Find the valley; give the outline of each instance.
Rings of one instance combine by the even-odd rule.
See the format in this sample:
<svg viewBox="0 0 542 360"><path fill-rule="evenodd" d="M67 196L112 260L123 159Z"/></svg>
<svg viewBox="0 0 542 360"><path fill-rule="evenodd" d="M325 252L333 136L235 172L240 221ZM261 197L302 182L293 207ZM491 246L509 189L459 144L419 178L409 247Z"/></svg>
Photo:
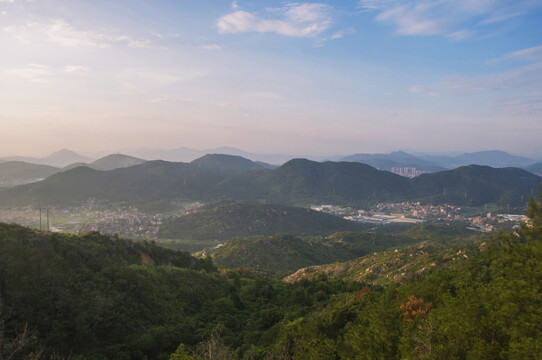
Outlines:
<svg viewBox="0 0 542 360"><path fill-rule="evenodd" d="M414 320L423 330L429 320L436 331L427 341L438 348L441 336L468 343L461 333L448 334L445 329L457 325L447 314L465 308L464 295L482 297L478 289L494 293L502 286L517 287L519 283L540 287L539 275L529 278L524 271L506 270L514 276L497 282L499 270L489 279L477 274L488 264L536 267L540 261L533 249L539 245L539 203L531 201L525 213L526 199L540 189L541 178L518 168L495 168L473 165L407 178L360 163L292 160L276 168L236 156L214 154L186 163L151 161L98 171L87 166L75 166L36 182L0 190L0 231L2 307L0 319L10 332L4 343L20 342L20 354L75 354L79 359L106 358L204 359L214 352L224 359L315 358L350 358L348 352L400 358L419 345L381 350L369 346L356 350L358 341L408 342L421 331L404 325ZM483 300L498 308L510 303L528 307L535 303L527 293L514 298L498 297ZM498 346L510 347L516 333L536 340L524 321L518 321ZM496 352L496 346L484 341L465 345L466 352L476 352L479 345ZM516 349L522 354L530 354L537 348L525 343ZM502 322L517 314L509 310L495 316ZM420 315L411 315L409 308L429 304ZM487 331L479 324L466 321L471 331ZM35 336L18 335L28 325ZM468 309L470 316L486 316L477 309ZM436 352L459 354L446 346ZM535 306L525 313L539 317ZM460 295L449 298L450 290Z"/></svg>

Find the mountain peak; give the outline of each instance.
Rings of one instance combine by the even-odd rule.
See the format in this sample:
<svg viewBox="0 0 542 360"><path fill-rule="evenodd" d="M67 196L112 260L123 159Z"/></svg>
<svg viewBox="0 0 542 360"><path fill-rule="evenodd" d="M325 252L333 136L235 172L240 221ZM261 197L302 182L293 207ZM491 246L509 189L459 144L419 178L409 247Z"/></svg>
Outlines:
<svg viewBox="0 0 542 360"><path fill-rule="evenodd" d="M235 155L221 154L207 154L192 161L191 164L200 168L211 170L225 171L230 172L234 172L243 171L262 168L262 166L250 160L240 156Z"/></svg>
<svg viewBox="0 0 542 360"><path fill-rule="evenodd" d="M71 150L67 149L62 149L57 151L42 159L41 158L41 163L46 164L52 166L60 167L64 167L71 164L79 162L86 163L93 161L93 159L81 155Z"/></svg>

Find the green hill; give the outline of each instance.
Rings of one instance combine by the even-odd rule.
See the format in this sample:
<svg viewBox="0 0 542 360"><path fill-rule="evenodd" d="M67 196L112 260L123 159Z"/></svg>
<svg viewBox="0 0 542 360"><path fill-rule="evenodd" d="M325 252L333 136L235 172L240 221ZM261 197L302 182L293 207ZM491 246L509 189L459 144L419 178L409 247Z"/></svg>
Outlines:
<svg viewBox="0 0 542 360"><path fill-rule="evenodd" d="M491 242L491 236L484 234L471 234L466 236L453 236L451 243L442 239L426 240L414 245L401 249L380 252L364 256L360 258L344 262L307 267L299 270L284 279L288 282L293 282L305 279L316 278L322 274L332 278L347 280L380 285L406 281L429 271L434 267L442 267L447 268L478 254ZM415 239L411 238L411 243L417 243Z"/></svg>
<svg viewBox="0 0 542 360"><path fill-rule="evenodd" d="M313 235L327 235L339 231L360 231L368 227L336 216L304 208L299 208L281 205L242 203L229 204L210 205L193 213L168 221L162 224L159 235L160 238L202 240L215 240L224 241L239 237L273 235L279 233L287 233L300 236Z"/></svg>
<svg viewBox="0 0 542 360"><path fill-rule="evenodd" d="M276 341L288 319L306 315L318 304L329 300L332 294L355 291L361 286L330 282L316 283L309 289L296 285L289 285L274 279L259 277L248 272L224 271L218 274L209 260L199 260L184 252L175 251L146 242L141 243L93 233L77 236L40 232L18 226L0 224L0 358L5 359L148 359L167 360L181 342L195 352L198 344L218 332L222 342L235 348L240 356L251 358L251 354L263 353ZM328 294L314 295L325 288Z"/></svg>
<svg viewBox="0 0 542 360"><path fill-rule="evenodd" d="M255 169L267 168L259 164L248 159L238 156L222 154L208 154L192 161L191 164L197 167L202 168L209 170L229 172L234 172L245 171Z"/></svg>
<svg viewBox="0 0 542 360"><path fill-rule="evenodd" d="M304 159L294 159L273 170L255 173L250 177L240 174L231 177L220 183L215 190L215 194L230 194L231 198L244 200L263 199L275 203L280 203L292 205L305 205L317 203L349 204L358 205L404 197L408 189L408 179L385 171L380 171L362 163L340 162L327 162L321 163Z"/></svg>
<svg viewBox="0 0 542 360"><path fill-rule="evenodd" d="M431 174L424 174L412 179L410 198L420 198L427 202L434 203L448 203L463 206L478 206L488 203L495 203L501 205L519 206L523 209L528 200L537 194L542 178L518 168L493 168L486 166L470 165L447 171Z"/></svg>
<svg viewBox="0 0 542 360"><path fill-rule="evenodd" d="M218 265L230 268L246 267L271 272L290 272L311 265L332 263L356 258L373 252L386 250L392 248L401 247L420 241L416 239L404 236L387 235L368 233L341 232L325 237L301 238L285 234L281 234L268 237L235 239L227 242L222 247L203 250L203 254L212 254L214 260Z"/></svg>
<svg viewBox="0 0 542 360"><path fill-rule="evenodd" d="M503 206L524 207L528 199L537 193L542 178L523 170L515 168L492 168L484 166L467 166L448 171L424 175L410 179L384 171L379 171L365 164L348 162L328 162L320 163L303 159L294 159L275 169L255 169L237 172L209 170L192 164L151 161L138 165L110 171L94 171L90 169L78 168L56 174L40 182L0 191L0 207L30 205L76 205L90 198L104 201L137 204L153 202L192 201L245 201L278 203L288 205L305 206L317 203L328 203L361 207L380 202L412 200L424 202L476 206L493 203Z"/></svg>
<svg viewBox="0 0 542 360"><path fill-rule="evenodd" d="M89 168L90 167L97 170L106 171L138 165L147 161L145 160L134 157L121 154L112 154L105 157L99 159L89 164Z"/></svg>
<svg viewBox="0 0 542 360"><path fill-rule="evenodd" d="M111 359L124 357L141 358L146 350L149 358L158 358L158 353L149 353L143 344L156 343L156 337L161 336L160 344L170 351L188 325L182 323L182 318L197 311L202 302L225 295L225 282L215 276L210 276L200 270L214 271L212 264L207 261L194 258L187 253L160 247L152 243L140 243L98 234L75 236L39 232L14 225L0 224L0 289L0 317L2 328L1 340L6 341L5 335L18 333L26 324L33 337L37 338L37 344L29 344L29 351L39 345L46 354L76 354L83 357L106 355ZM0 346L0 354L4 359L6 349L3 342ZM173 321L178 321L179 325L173 327ZM164 292L172 294L164 297Z"/></svg>
<svg viewBox="0 0 542 360"><path fill-rule="evenodd" d="M436 252L451 256L411 277L404 265L428 257L429 243L384 254L391 258L377 263L396 270L386 273L394 279L397 274L402 281L389 281L384 285L337 280L323 275L288 283L260 276L246 269L217 271L208 259L198 260L185 253L162 248L151 242L140 243L94 233L77 236L40 232L14 225L0 224L0 357L28 359L72 358L77 359L176 359L197 360L215 358L238 360L259 359L534 359L540 358L542 303L542 196L539 202L531 201L527 213L532 222L515 233L501 235L483 245L463 237L455 237L455 227L412 227L402 234L418 240L428 234L431 239L440 233L445 246ZM362 242L354 235L333 239L355 245ZM370 234L369 243L379 245L382 234ZM292 240L281 235L283 243Z"/></svg>
<svg viewBox="0 0 542 360"><path fill-rule="evenodd" d="M20 186L15 188L0 192L0 203L2 207L40 204L55 205L78 205L90 198L112 202L124 202L134 204L139 204L147 202L181 200L197 201L206 197L207 190L213 187L220 180L220 176L184 163L171 163L160 161L151 161L135 166L108 171L99 171L84 167L80 167L56 174L38 183Z"/></svg>

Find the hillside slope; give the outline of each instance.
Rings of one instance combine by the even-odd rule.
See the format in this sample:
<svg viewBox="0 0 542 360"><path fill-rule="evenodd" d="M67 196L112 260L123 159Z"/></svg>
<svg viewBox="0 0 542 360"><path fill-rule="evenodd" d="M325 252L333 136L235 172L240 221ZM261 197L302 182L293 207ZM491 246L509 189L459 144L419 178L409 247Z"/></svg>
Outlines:
<svg viewBox="0 0 542 360"><path fill-rule="evenodd" d="M360 231L368 227L336 216L308 209L281 205L242 203L231 204L211 205L190 214L166 222L161 226L159 237L164 238L202 240L229 240L236 237L242 237L262 235L273 235L279 233L287 233L300 236L311 235L327 235L339 231Z"/></svg>
<svg viewBox="0 0 542 360"><path fill-rule="evenodd" d="M333 263L353 259L367 254L392 248L401 247L420 241L410 237L369 233L339 232L326 237L301 238L285 234L281 234L268 237L235 239L227 242L219 248L204 250L203 254L211 254L216 264L230 268L246 267L269 272L290 272L311 265Z"/></svg>
<svg viewBox="0 0 542 360"><path fill-rule="evenodd" d="M0 186L12 186L25 184L42 180L60 171L58 168L50 166L33 164L20 161L9 161L0 163Z"/></svg>
<svg viewBox="0 0 542 360"><path fill-rule="evenodd" d="M424 174L412 179L410 196L412 199L419 198L431 203L447 203L459 205L479 206L488 203L496 203L502 205L524 206L530 198L537 195L542 178L519 168L493 168L486 166L470 165L447 171L431 174Z"/></svg>
<svg viewBox="0 0 542 360"><path fill-rule="evenodd" d="M236 172L256 169L269 168L245 158L238 156L222 154L208 154L192 161L191 164L197 167L209 170L229 172Z"/></svg>
<svg viewBox="0 0 542 360"><path fill-rule="evenodd" d="M54 175L40 182L0 191L0 206L47 205L76 205L90 198L103 201L137 204L142 202L215 201L239 201L266 202L300 206L326 203L362 207L379 202L396 202L409 200L433 203L447 203L455 205L481 206L488 203L523 208L530 197L536 194L542 178L523 170L515 168L492 168L484 166L469 166L431 174L426 174L410 179L384 171L379 171L365 164L348 162L329 162L320 163L303 159L294 159L275 169L254 169L245 171L229 172L211 170L184 163L173 163L161 161L151 161L126 168L109 171L96 171L86 168L77 168Z"/></svg>

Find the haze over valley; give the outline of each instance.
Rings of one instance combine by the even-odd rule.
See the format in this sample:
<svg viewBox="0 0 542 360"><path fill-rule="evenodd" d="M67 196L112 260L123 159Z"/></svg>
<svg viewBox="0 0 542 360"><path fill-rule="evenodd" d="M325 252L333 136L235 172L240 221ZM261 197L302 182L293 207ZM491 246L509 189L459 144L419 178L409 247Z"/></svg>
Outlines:
<svg viewBox="0 0 542 360"><path fill-rule="evenodd" d="M542 93L542 1L446 0L250 1L0 0L0 331L0 360L124 360L461 359L539 359L542 349Z"/></svg>

